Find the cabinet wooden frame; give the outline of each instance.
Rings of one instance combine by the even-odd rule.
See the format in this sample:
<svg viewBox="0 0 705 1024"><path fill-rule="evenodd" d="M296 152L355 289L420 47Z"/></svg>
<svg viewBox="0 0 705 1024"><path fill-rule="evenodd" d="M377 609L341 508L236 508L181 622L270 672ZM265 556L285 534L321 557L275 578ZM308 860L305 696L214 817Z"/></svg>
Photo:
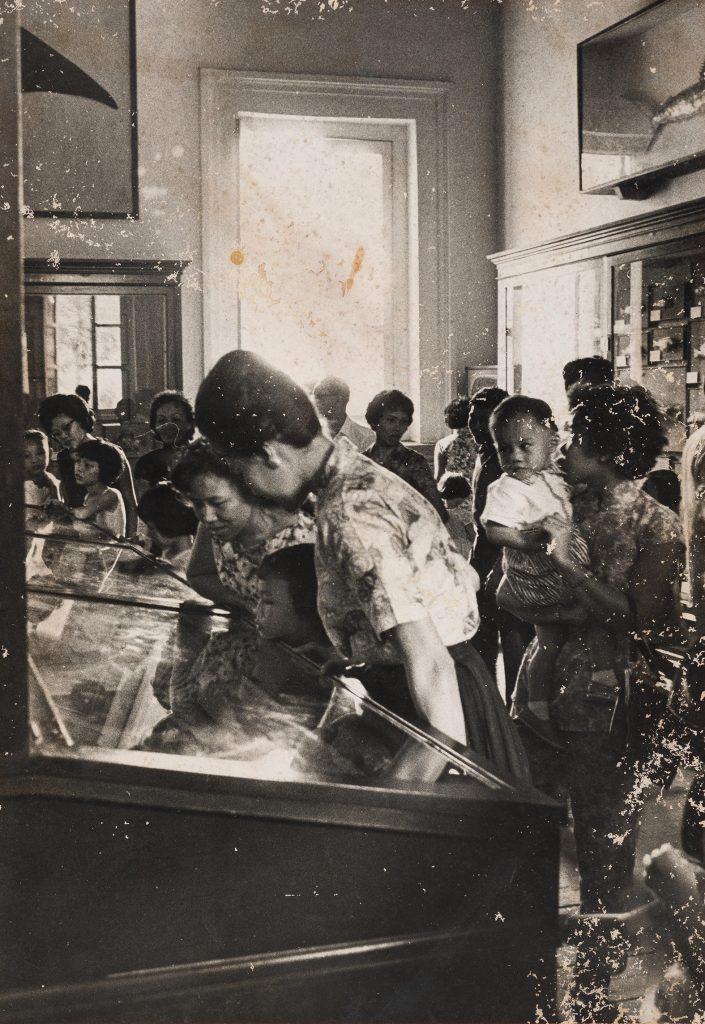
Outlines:
<svg viewBox="0 0 705 1024"><path fill-rule="evenodd" d="M24 260L25 284L25 296L70 294L97 295L103 294L136 295L160 295L164 297L165 309L165 348L164 387L180 391L183 385L182 368L182 328L180 282L188 261L174 260L95 260L71 259L63 260L55 266L46 260L33 258Z"/></svg>
<svg viewBox="0 0 705 1024"><path fill-rule="evenodd" d="M632 295L641 294L641 265L647 260L686 256L705 252L705 198L692 201L541 242L529 247L498 252L487 257L496 267L498 286L498 350L499 384L511 391L513 359L511 329L512 289L535 282L557 280L565 274L576 276L586 271L594 274L599 290L599 320L595 333L596 346L603 352L611 352L613 340L612 313L613 271L618 266L628 263L633 264ZM575 345L564 361L576 357ZM641 323L635 325L631 325L641 333Z"/></svg>

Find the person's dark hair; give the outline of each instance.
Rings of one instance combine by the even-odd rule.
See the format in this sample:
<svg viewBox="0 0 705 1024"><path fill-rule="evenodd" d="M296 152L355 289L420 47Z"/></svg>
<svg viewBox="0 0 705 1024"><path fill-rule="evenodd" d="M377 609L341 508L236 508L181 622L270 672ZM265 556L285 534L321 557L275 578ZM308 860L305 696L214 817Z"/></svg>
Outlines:
<svg viewBox="0 0 705 1024"><path fill-rule="evenodd" d="M173 538L195 534L198 526L198 521L193 511L178 491L168 482L162 481L145 491L138 504L138 515L145 523L152 524L166 537Z"/></svg>
<svg viewBox="0 0 705 1024"><path fill-rule="evenodd" d="M601 356L588 356L569 361L564 367L562 372L566 392L576 384L594 384L609 383L614 380L614 368L611 361Z"/></svg>
<svg viewBox="0 0 705 1024"><path fill-rule="evenodd" d="M111 443L101 438L87 440L78 445L76 452L77 456L97 463L99 468L99 481L105 485L112 486L117 482L122 472L123 466L120 449Z"/></svg>
<svg viewBox="0 0 705 1024"><path fill-rule="evenodd" d="M412 423L414 412L414 406L412 400L399 389L382 390L373 397L366 409L365 418L369 425L374 429L386 412L393 411L401 411Z"/></svg>
<svg viewBox="0 0 705 1024"><path fill-rule="evenodd" d="M49 452L49 443L47 435L43 431L36 429L29 429L24 432L24 441L29 444L33 444L42 449L48 457Z"/></svg>
<svg viewBox="0 0 705 1024"><path fill-rule="evenodd" d="M239 486L226 460L219 456L206 441L199 439L190 444L172 468L171 473L171 482L178 491L186 494L190 493L194 481L205 474L209 474L228 481Z"/></svg>
<svg viewBox="0 0 705 1024"><path fill-rule="evenodd" d="M472 494L472 488L467 478L461 474L448 472L443 475L438 482L437 487L439 493L444 500L466 499Z"/></svg>
<svg viewBox="0 0 705 1024"><path fill-rule="evenodd" d="M491 441L491 436L489 432L489 418L494 409L504 400L508 397L508 393L503 389L494 386L480 389L471 397L468 418L468 424L476 441L480 444Z"/></svg>
<svg viewBox="0 0 705 1024"><path fill-rule="evenodd" d="M313 405L305 391L287 375L271 366L254 353L244 350L235 350L222 356L208 374L200 386L195 403L195 422L203 436L227 446L235 453L251 455L261 450L266 442L277 440L297 448L306 447L322 430Z"/></svg>
<svg viewBox="0 0 705 1024"><path fill-rule="evenodd" d="M468 396L460 396L446 405L444 412L445 422L450 429L458 429L467 427L470 405L470 400Z"/></svg>
<svg viewBox="0 0 705 1024"><path fill-rule="evenodd" d="M636 479L645 476L651 469L667 442L662 411L653 396L642 386L583 385L576 391L571 424L572 433L590 452L607 458L619 474L628 479Z"/></svg>
<svg viewBox="0 0 705 1024"><path fill-rule="evenodd" d="M493 435L510 421L520 416L531 418L541 425L557 433L557 426L550 406L543 400L519 394L510 396L501 401L492 413L490 420L490 429Z"/></svg>
<svg viewBox="0 0 705 1024"><path fill-rule="evenodd" d="M86 432L91 432L95 423L95 418L92 411L81 397L75 394L66 394L58 393L47 397L39 405L38 414L41 425L45 432L49 435L51 434L53 420L60 415L65 415L77 422Z"/></svg>
<svg viewBox="0 0 705 1024"><path fill-rule="evenodd" d="M80 397L88 404L90 401L91 389L86 385L80 384L75 387L75 394Z"/></svg>
<svg viewBox="0 0 705 1024"><path fill-rule="evenodd" d="M672 470L663 469L650 472L643 484L642 489L661 504L678 513L681 500L681 488L677 474Z"/></svg>
<svg viewBox="0 0 705 1024"><path fill-rule="evenodd" d="M315 569L313 544L299 544L280 549L264 558L258 571L259 578L263 580L277 578L285 581L290 589L294 605L302 617L318 619L317 598L317 581Z"/></svg>
<svg viewBox="0 0 705 1024"><path fill-rule="evenodd" d="M175 404L180 405L186 415L187 421L189 425L194 425L194 413L192 405L186 397L180 392L173 390L166 390L155 395L151 402L149 417L149 424L153 432L156 426L156 415L162 405L169 404Z"/></svg>

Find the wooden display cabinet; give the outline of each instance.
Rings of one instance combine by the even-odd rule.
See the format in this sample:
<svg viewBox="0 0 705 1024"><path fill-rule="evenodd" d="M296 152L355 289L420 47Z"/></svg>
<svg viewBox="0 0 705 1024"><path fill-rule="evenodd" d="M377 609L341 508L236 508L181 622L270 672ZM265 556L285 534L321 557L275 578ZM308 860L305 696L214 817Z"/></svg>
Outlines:
<svg viewBox="0 0 705 1024"><path fill-rule="evenodd" d="M705 200L698 200L556 239L525 249L497 253L490 257L497 269L499 317L498 345L499 383L511 392L522 391L548 400L560 417L567 412L560 367L570 360L595 353L613 359L616 379L643 384L658 398L668 416L668 454L676 462L689 430L705 418Z"/></svg>

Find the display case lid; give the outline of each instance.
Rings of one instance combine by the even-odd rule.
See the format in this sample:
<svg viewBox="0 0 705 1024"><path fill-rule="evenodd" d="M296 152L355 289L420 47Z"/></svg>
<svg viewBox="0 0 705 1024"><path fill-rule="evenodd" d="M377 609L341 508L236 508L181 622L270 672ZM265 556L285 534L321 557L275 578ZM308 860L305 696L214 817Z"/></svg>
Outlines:
<svg viewBox="0 0 705 1024"><path fill-rule="evenodd" d="M412 745L422 759L431 753L450 767L449 796L465 783L465 791L508 798L517 792L513 782L457 744L383 705L357 678L321 676L320 666L301 652L258 636L251 614L221 610L195 593L183 575L133 545L77 531L74 526L33 520L27 533L27 578L31 740L34 754L74 761L233 779L386 788L387 771L403 744Z"/></svg>

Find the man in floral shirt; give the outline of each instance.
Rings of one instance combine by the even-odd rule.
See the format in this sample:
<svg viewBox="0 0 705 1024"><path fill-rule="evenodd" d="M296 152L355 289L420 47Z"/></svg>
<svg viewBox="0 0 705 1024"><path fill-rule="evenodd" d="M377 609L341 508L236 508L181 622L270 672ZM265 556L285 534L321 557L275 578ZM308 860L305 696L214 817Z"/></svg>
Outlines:
<svg viewBox="0 0 705 1024"><path fill-rule="evenodd" d="M420 719L463 745L471 732L471 745L509 773L523 774L523 757L497 691L469 642L477 629L476 574L455 549L436 512L407 483L347 447L337 446L322 435L316 413L302 388L252 353L241 350L223 355L201 385L196 402L197 427L228 459L252 493L284 507L297 508L311 491L317 495L316 558L321 618L329 636L343 658L363 658L369 663L395 663L403 666L411 698ZM419 758L418 748L407 747L395 761L395 777L433 780L443 771L445 759L429 749ZM461 701L459 672L466 692Z"/></svg>

